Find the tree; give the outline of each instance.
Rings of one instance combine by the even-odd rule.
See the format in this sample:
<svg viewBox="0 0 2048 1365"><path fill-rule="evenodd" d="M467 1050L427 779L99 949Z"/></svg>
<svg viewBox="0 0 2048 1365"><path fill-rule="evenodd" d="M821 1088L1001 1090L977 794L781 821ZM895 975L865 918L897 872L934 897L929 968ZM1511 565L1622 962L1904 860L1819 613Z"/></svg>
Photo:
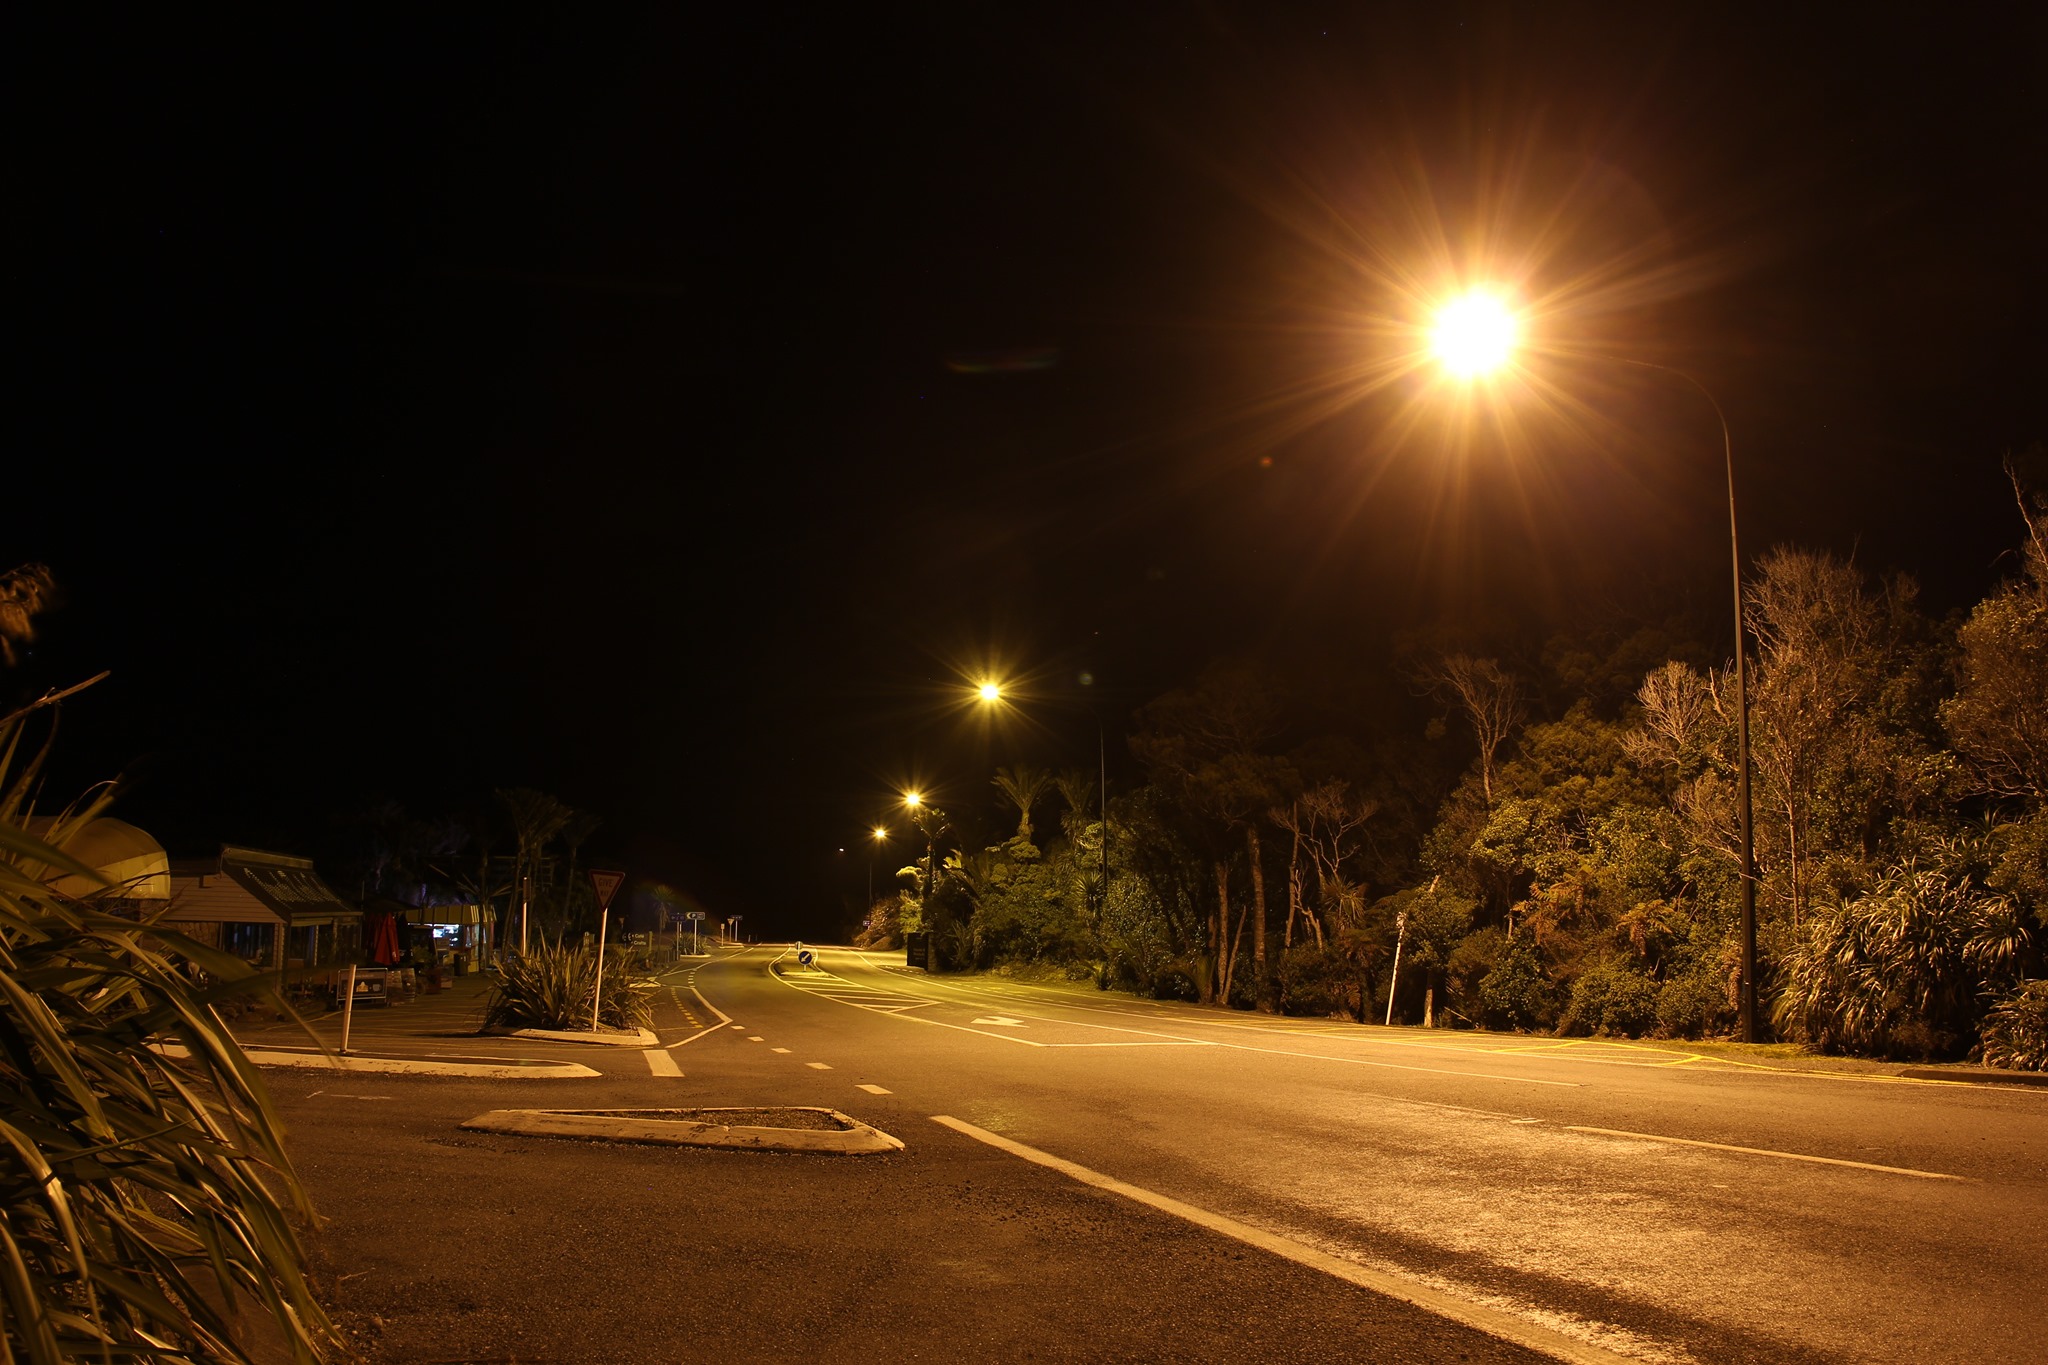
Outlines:
<svg viewBox="0 0 2048 1365"><path fill-rule="evenodd" d="M1346 870L1357 850L1356 834L1380 811L1377 800L1351 795L1347 781L1332 778L1301 793L1291 804L1268 811L1268 818L1291 836L1289 867L1289 914L1282 945L1292 946L1294 924L1298 914L1309 927L1318 946L1326 942L1322 915L1333 909L1340 897L1365 895L1364 883L1347 877ZM1307 906L1303 883L1304 859L1317 878L1317 907Z"/></svg>
<svg viewBox="0 0 2048 1365"><path fill-rule="evenodd" d="M581 889L577 879L577 864L581 847L602 823L601 818L591 813L579 811L571 814L560 830L560 836L568 850L568 864L560 908L562 921L565 927L576 922L571 910Z"/></svg>
<svg viewBox="0 0 2048 1365"><path fill-rule="evenodd" d="M1194 689L1166 694L1141 708L1131 747L1155 781L1202 829L1214 880L1215 908L1211 946L1214 957L1214 989L1204 999L1229 1001L1236 954L1248 922L1234 911L1230 891L1233 844L1242 835L1252 897L1253 953L1261 1000L1267 997L1267 906L1259 822L1294 781L1291 765L1264 749L1282 730L1283 697L1277 682L1262 668L1239 662L1220 662L1206 669Z"/></svg>
<svg viewBox="0 0 2048 1365"><path fill-rule="evenodd" d="M1007 802L1019 812L1020 819L1016 837L1029 841L1032 836L1031 812L1054 786L1054 777L1045 770L1020 763L1014 767L998 767L993 782Z"/></svg>
<svg viewBox="0 0 2048 1365"><path fill-rule="evenodd" d="M1527 713L1520 680L1492 658L1479 659L1462 654L1449 654L1423 675L1432 692L1462 710L1477 743L1482 791L1488 804L1492 803L1498 752Z"/></svg>
<svg viewBox="0 0 2048 1365"><path fill-rule="evenodd" d="M532 884L546 846L572 819L575 812L553 796L528 788L498 789L495 794L511 818L516 842L514 884L520 896L522 952L526 947L526 920L532 897Z"/></svg>
<svg viewBox="0 0 2048 1365"><path fill-rule="evenodd" d="M0 575L0 665L11 667L17 662L16 647L34 640L33 617L50 605L56 594L55 578L48 566L30 562Z"/></svg>
<svg viewBox="0 0 2048 1365"><path fill-rule="evenodd" d="M1957 690L1940 708L1943 727L1958 751L1969 761L1980 789L1997 796L2048 799L2048 497L2036 496L2031 506L2011 465L2007 465L2029 536L2023 548L2024 577L1978 604L1958 634Z"/></svg>

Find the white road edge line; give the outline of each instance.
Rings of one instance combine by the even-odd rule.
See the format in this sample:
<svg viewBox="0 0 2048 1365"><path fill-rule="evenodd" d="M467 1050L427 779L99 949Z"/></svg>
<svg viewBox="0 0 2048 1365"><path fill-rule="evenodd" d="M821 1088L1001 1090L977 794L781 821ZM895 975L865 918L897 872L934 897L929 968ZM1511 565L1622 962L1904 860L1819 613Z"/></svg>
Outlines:
<svg viewBox="0 0 2048 1365"><path fill-rule="evenodd" d="M653 1075L665 1077L681 1078L683 1074L675 1059L667 1049L649 1049L642 1053Z"/></svg>
<svg viewBox="0 0 2048 1365"><path fill-rule="evenodd" d="M1703 1148L1722 1151L1844 1167L1922 1179L1970 1182L1970 1177L1816 1155L1757 1148L1669 1136L1578 1125L1561 1125L1568 1131Z"/></svg>
<svg viewBox="0 0 2048 1365"><path fill-rule="evenodd" d="M1491 1308L1462 1300L1407 1278L1359 1265L1295 1240L1111 1177L949 1116L936 1114L931 1121L1025 1160L1053 1169L1076 1181L1138 1202L1222 1235L1506 1341L1575 1365L1641 1365L1636 1359L1576 1339Z"/></svg>
<svg viewBox="0 0 2048 1365"><path fill-rule="evenodd" d="M1285 1057L1386 1069L1561 1088L1584 1088L1583 1083L1399 1063L1197 1038L1154 1030L1143 1030L1026 1015L1035 1022L1140 1034L1163 1041L1157 1045L1211 1046ZM1035 1047L1050 1048L1099 1046L1103 1044L1048 1043L912 1015L874 1010L913 1023L939 1026ZM834 999L810 988L795 986L784 979L784 985L819 998ZM965 995L970 989L962 985L950 988ZM940 989L949 989L946 985L932 983ZM1142 1044L1114 1044L1118 1046L1138 1046Z"/></svg>

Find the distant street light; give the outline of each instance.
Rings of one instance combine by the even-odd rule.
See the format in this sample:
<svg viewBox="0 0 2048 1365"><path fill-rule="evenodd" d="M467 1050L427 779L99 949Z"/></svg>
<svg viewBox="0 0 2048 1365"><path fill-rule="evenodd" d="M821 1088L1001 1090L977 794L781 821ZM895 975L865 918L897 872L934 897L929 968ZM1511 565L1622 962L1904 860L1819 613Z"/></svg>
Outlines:
<svg viewBox="0 0 2048 1365"><path fill-rule="evenodd" d="M1742 1041L1757 1041L1756 923L1755 896L1757 878L1754 853L1744 612L1731 436L1724 411L1712 392L1697 377L1675 367L1622 357L1585 356L1676 376L1705 396L1718 419L1723 440L1728 502L1735 638L1735 672L1738 721L1738 783L1742 949L1739 1018ZM1432 349L1448 373L1468 383L1486 378L1510 364L1521 329L1518 320L1496 292L1474 289L1441 307L1432 332Z"/></svg>

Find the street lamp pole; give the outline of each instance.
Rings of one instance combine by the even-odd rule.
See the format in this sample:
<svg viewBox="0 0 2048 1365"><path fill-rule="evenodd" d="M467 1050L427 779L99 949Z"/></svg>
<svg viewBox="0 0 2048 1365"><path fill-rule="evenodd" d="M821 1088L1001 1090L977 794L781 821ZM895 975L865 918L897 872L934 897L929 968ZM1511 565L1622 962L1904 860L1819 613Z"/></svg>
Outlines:
<svg viewBox="0 0 2048 1365"><path fill-rule="evenodd" d="M1719 422L1723 440L1729 516L1734 633L1738 755L1737 783L1739 818L1741 922L1742 943L1738 1013L1742 1042L1757 1042L1756 895L1757 878L1753 839L1752 778L1742 573L1730 428L1723 410L1713 393L1698 379L1684 370L1651 362L1616 357L1626 364L1667 373L1685 381L1706 398Z"/></svg>

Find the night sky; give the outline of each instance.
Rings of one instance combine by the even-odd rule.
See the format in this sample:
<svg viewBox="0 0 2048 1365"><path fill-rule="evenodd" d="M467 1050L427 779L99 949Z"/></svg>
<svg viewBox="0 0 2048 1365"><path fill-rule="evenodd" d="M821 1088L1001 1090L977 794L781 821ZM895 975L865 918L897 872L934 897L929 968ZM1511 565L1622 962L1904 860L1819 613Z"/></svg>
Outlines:
<svg viewBox="0 0 2048 1365"><path fill-rule="evenodd" d="M768 933L824 932L867 873L862 832L905 782L978 804L996 762L1093 763L1098 722L1123 786L1139 778L1119 742L1133 707L1226 653L1380 675L1400 631L1526 640L1600 610L1692 610L1725 624L1727 539L1718 430L1698 393L1617 357L1686 367L1718 395L1733 429L1746 549L1796 541L1918 576L1936 613L1968 605L2010 569L2020 531L2000 457L2048 437L2048 12L2034 6L1716 6L1156 6L1105 19L1087 7L698 7L527 20L458 7L9 18L11 364L0 561L50 563L66 593L8 694L114 673L66 707L50 793L125 774L120 813L187 857L229 841L311 852L379 799L430 815L529 784L606 818L592 850ZM1412 354L1419 303L1458 278L1510 283L1541 312L1530 401L1461 429ZM1018 715L991 730L956 706L961 683L987 667L1031 679Z"/></svg>

